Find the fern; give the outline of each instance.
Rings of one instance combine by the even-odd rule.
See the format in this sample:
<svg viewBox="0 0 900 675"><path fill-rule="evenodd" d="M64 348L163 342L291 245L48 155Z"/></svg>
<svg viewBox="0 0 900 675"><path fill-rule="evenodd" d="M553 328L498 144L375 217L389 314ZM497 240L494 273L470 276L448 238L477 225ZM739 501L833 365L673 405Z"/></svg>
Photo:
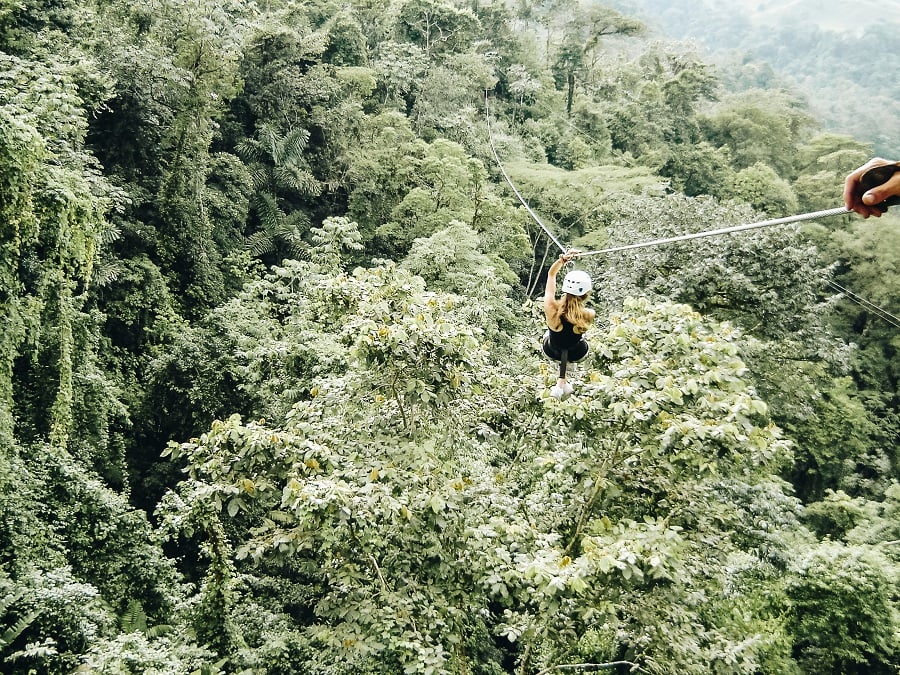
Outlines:
<svg viewBox="0 0 900 675"><path fill-rule="evenodd" d="M101 261L94 265L91 280L91 284L96 287L105 287L117 280L123 269L117 260L110 261Z"/></svg>
<svg viewBox="0 0 900 675"><path fill-rule="evenodd" d="M170 624L157 624L157 625L147 628L144 634L149 639L154 639L166 634L174 630L174 626Z"/></svg>
<svg viewBox="0 0 900 675"><path fill-rule="evenodd" d="M24 649L15 652L6 658L6 661L13 662L22 659L43 659L48 657L57 655L56 641L52 638L48 637L42 643L28 643Z"/></svg>
<svg viewBox="0 0 900 675"><path fill-rule="evenodd" d="M273 521L285 524L289 524L295 522L295 516L291 514L281 511L273 511L275 510L269 512L268 516Z"/></svg>
<svg viewBox="0 0 900 675"><path fill-rule="evenodd" d="M274 127L270 124L262 123L257 131L258 141L261 149L265 150L275 163L279 162L281 158L279 150L282 144L279 141L279 136Z"/></svg>
<svg viewBox="0 0 900 675"><path fill-rule="evenodd" d="M140 602L136 600L132 600L128 605L125 611L119 619L120 628L122 632L127 634L136 632L141 633L146 637L150 639L159 637L173 630L173 626L166 624L159 624L154 626L148 627L147 622L147 616Z"/></svg>
<svg viewBox="0 0 900 675"><path fill-rule="evenodd" d="M284 214L278 205L275 196L268 192L259 192L251 202L253 207L256 211L262 225L268 229L272 229L284 218Z"/></svg>
<svg viewBox="0 0 900 675"><path fill-rule="evenodd" d="M297 257L304 250L302 236L296 226L291 220L285 219L275 228L272 233L275 241L282 242L286 245L288 250L293 257Z"/></svg>
<svg viewBox="0 0 900 675"><path fill-rule="evenodd" d="M323 190L323 184L308 171L297 168L294 174L293 180L297 190L304 194L311 196L319 196Z"/></svg>
<svg viewBox="0 0 900 675"><path fill-rule="evenodd" d="M35 620L42 613L41 609L35 610L21 617L11 625L7 625L9 621L13 621L12 612L10 610L13 605L23 597L24 593L23 591L12 593L7 593L0 598L0 628L2 628L2 632L0 632L0 650L3 650L15 641Z"/></svg>
<svg viewBox="0 0 900 675"><path fill-rule="evenodd" d="M266 231L262 230L254 233L247 237L245 244L247 249L253 256L257 257L262 256L273 251L275 247L275 243L273 237Z"/></svg>
<svg viewBox="0 0 900 675"><path fill-rule="evenodd" d="M282 155L279 159L283 161L289 158L302 156L303 152L307 145L310 134L306 129L297 129L290 132L281 141Z"/></svg>
<svg viewBox="0 0 900 675"><path fill-rule="evenodd" d="M248 138L242 140L237 143L236 148L237 154L246 161L259 161L264 158L265 152L263 148L257 140Z"/></svg>
<svg viewBox="0 0 900 675"><path fill-rule="evenodd" d="M269 171L263 166L259 165L251 168L250 171L251 184L255 190L264 190L269 186L270 180Z"/></svg>
<svg viewBox="0 0 900 675"><path fill-rule="evenodd" d="M129 633L138 632L145 633L147 629L147 617L140 602L136 600L132 600L128 605L125 611L119 619L120 628L123 633Z"/></svg>
<svg viewBox="0 0 900 675"><path fill-rule="evenodd" d="M0 637L0 649L6 648L20 636L34 621L40 614L42 610L35 610L30 613L22 617L12 626L4 630Z"/></svg>
<svg viewBox="0 0 900 675"><path fill-rule="evenodd" d="M13 604L21 598L22 594L21 592L17 593L8 593L1 597L0 598L0 616L5 615Z"/></svg>

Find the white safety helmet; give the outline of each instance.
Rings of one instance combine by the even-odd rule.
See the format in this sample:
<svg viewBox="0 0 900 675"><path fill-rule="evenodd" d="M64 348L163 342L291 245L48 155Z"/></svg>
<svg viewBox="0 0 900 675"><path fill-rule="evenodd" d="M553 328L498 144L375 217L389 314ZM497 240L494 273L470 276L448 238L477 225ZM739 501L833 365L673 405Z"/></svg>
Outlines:
<svg viewBox="0 0 900 675"><path fill-rule="evenodd" d="M562 291L575 296L583 296L592 290L592 284L590 276L586 272L579 270L575 270L567 273L563 280Z"/></svg>

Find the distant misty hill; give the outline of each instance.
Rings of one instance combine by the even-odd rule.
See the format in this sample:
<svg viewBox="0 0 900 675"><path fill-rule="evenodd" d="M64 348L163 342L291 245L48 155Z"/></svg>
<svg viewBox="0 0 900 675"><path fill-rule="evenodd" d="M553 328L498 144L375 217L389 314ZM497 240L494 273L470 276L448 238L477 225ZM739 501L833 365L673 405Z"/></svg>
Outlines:
<svg viewBox="0 0 900 675"><path fill-rule="evenodd" d="M900 3L896 0L785 0L611 0L605 3L625 13L636 15L651 24L663 24L668 34L674 37L701 37L709 27L714 29L713 37L719 34L720 29L757 28L791 28L802 32L817 29L834 32L847 36L859 37L866 28L876 24L900 24Z"/></svg>
<svg viewBox="0 0 900 675"><path fill-rule="evenodd" d="M867 27L876 23L892 22L900 24L900 2L886 2L882 0L807 0L777 1L769 0L761 2L757 0L709 0L708 5L745 13L752 23L767 26L809 24L824 30L859 34ZM701 5L705 3L698 2L694 4Z"/></svg>
<svg viewBox="0 0 900 675"><path fill-rule="evenodd" d="M804 96L811 111L828 130L849 135L873 145L875 154L900 156L900 84L894 56L900 52L900 3L870 0L796 0L792 1L758 0L609 0L606 4L644 21L652 31L675 40L693 40L708 49L707 59L722 67L724 83L732 89L786 85Z"/></svg>

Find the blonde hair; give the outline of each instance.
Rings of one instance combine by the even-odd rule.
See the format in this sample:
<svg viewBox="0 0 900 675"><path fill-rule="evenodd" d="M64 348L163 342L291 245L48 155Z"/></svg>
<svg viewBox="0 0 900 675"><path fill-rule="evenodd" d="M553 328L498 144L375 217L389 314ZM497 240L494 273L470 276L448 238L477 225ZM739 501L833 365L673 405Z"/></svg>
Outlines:
<svg viewBox="0 0 900 675"><path fill-rule="evenodd" d="M573 329L576 334L582 334L593 324L594 312L584 305L588 295L578 296L565 293L558 299L554 300L548 317L553 324L564 319L569 323L573 325Z"/></svg>

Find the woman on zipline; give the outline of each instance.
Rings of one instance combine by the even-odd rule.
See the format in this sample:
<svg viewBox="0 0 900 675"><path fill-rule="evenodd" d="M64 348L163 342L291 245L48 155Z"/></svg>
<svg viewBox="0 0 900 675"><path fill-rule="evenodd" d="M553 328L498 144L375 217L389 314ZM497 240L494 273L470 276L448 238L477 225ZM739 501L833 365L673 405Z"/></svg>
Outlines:
<svg viewBox="0 0 900 675"><path fill-rule="evenodd" d="M550 358L560 363L557 383L550 389L551 396L559 398L574 391L572 385L566 382L566 371L568 362L578 362L588 354L589 346L583 335L592 324L595 318L595 311L586 307L585 302L592 287L590 276L586 272L578 270L569 272L564 278L561 297L556 299L556 277L563 265L575 258L575 252L568 252L561 255L550 267L547 280L543 303L548 329L543 340L543 351Z"/></svg>

